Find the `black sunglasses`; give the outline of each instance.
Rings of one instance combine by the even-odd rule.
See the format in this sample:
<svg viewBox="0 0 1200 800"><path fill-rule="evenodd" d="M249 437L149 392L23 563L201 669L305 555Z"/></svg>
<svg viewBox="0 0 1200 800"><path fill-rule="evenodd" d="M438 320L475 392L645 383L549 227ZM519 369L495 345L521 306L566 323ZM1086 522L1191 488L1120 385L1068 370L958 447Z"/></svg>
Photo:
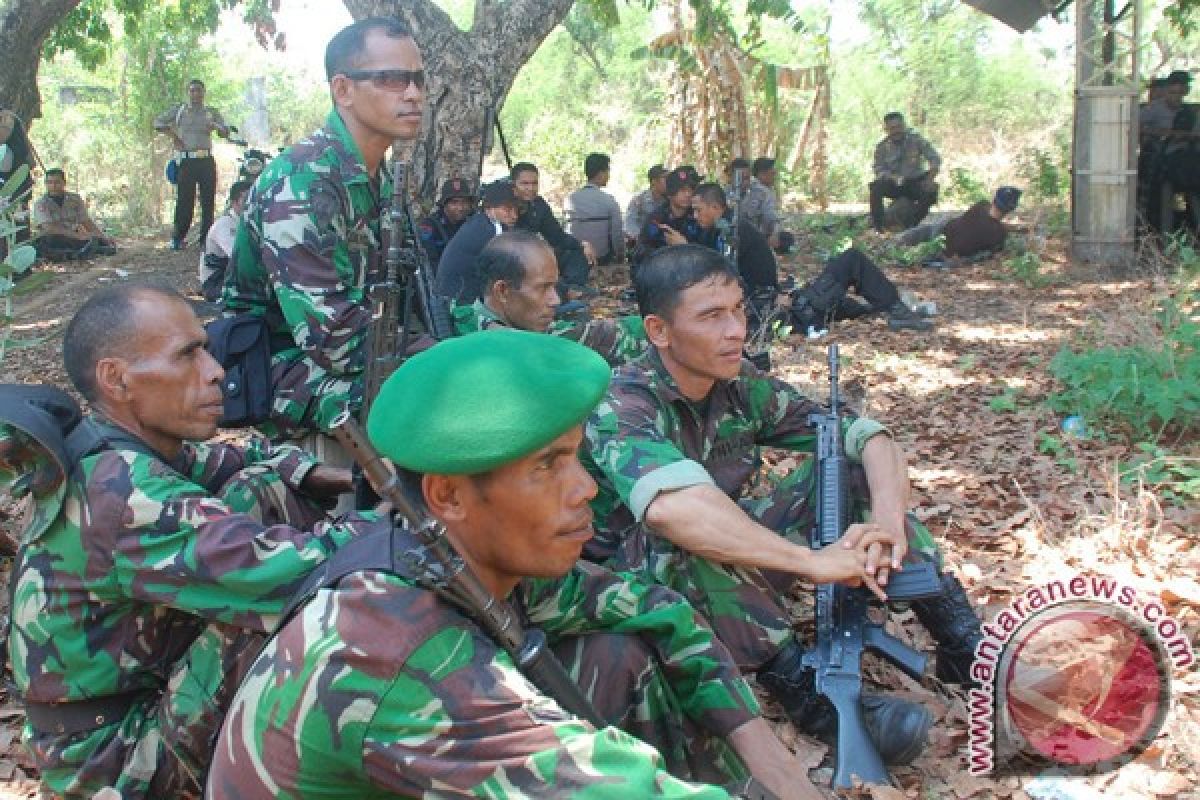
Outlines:
<svg viewBox="0 0 1200 800"><path fill-rule="evenodd" d="M393 92L402 92L408 89L410 85L414 85L419 89L423 89L425 84L425 70L381 69L379 70L352 70L344 73L345 77L355 81L370 81L377 89Z"/></svg>

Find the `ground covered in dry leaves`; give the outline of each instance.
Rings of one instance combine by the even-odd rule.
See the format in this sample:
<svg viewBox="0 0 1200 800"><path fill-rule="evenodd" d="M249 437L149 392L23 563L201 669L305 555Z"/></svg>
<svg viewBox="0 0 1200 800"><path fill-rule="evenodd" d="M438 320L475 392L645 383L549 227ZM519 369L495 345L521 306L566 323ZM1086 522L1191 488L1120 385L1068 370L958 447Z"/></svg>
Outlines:
<svg viewBox="0 0 1200 800"><path fill-rule="evenodd" d="M1061 433L1061 419L1042 402L1057 387L1046 366L1063 345L1100 334L1119 341L1144 336L1161 278L1113 276L1068 262L1061 242L1051 239L1042 255L1051 283L1033 290L1013 280L997 259L948 271L882 265L900 286L938 305L937 328L932 333L892 333L881 318L838 323L831 336L841 346L843 391L863 412L887 422L908 452L919 515L936 533L985 619L1027 588L1082 573L1109 574L1159 602L1183 627L1193 645L1200 644L1200 553L1197 535L1200 509L1164 503L1152 488L1119 484L1114 465L1129 454L1127 445L1099 437L1077 438ZM895 770L897 788L872 787L864 796L883 798L1200 798L1200 676L1194 668L1172 675L1173 706L1161 736L1138 760L1115 772L1051 787L1017 775L976 778L966 770L967 710L960 691L913 682L888 666L870 661L867 675L885 688L927 703L939 717L931 745L913 767ZM197 254L167 252L159 241L125 241L121 253L83 267L41 268L17 299L16 338L35 344L9 350L3 361L3 381L64 383L58 348L66 319L92 289L115 281L148 280L195 293ZM771 348L776 373L818 396L826 396L825 337L814 341L794 332ZM0 702L0 788L0 796L32 796L28 759L17 744L21 712L10 692ZM607 293L594 304L599 314L614 313L623 276L618 270L601 276ZM817 259L801 255L782 260L800 283L817 268ZM930 641L909 613L898 618L902 636L921 647ZM1178 451L1200 456L1195 442L1173 442ZM772 469L788 469L790 456L776 454ZM794 730L779 722L780 735L795 741ZM829 765L814 774L828 786ZM800 253L811 252L814 242L802 239Z"/></svg>

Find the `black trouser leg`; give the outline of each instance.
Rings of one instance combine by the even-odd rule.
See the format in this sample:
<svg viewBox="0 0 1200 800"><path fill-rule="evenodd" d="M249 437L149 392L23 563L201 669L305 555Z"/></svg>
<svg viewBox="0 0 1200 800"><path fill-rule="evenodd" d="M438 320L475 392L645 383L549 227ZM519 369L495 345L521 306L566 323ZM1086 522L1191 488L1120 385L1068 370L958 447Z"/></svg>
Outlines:
<svg viewBox="0 0 1200 800"><path fill-rule="evenodd" d="M197 179L199 189L201 213L201 221L199 242L204 243L209 229L213 225L217 174L215 158L209 157L204 159L197 159L198 175Z"/></svg>
<svg viewBox="0 0 1200 800"><path fill-rule="evenodd" d="M556 253L563 282L572 286L582 287L588 284L590 268L581 250L560 250Z"/></svg>
<svg viewBox="0 0 1200 800"><path fill-rule="evenodd" d="M897 288L867 255L858 249L852 248L829 260L824 271L831 274L836 284L842 286L842 293L851 288L869 303L873 311L880 312L887 311L900 300Z"/></svg>
<svg viewBox="0 0 1200 800"><path fill-rule="evenodd" d="M55 261L60 261L78 255L82 248L88 244L89 238L79 238L61 234L48 234L39 236L32 241L39 257Z"/></svg>
<svg viewBox="0 0 1200 800"><path fill-rule="evenodd" d="M198 159L185 158L180 161L177 179L177 195L175 208L173 238L182 242L191 226L193 218L195 201L199 178Z"/></svg>
<svg viewBox="0 0 1200 800"><path fill-rule="evenodd" d="M875 180L869 184L870 198L870 211L873 228L882 232L884 225L884 199L899 197L900 186L891 178Z"/></svg>

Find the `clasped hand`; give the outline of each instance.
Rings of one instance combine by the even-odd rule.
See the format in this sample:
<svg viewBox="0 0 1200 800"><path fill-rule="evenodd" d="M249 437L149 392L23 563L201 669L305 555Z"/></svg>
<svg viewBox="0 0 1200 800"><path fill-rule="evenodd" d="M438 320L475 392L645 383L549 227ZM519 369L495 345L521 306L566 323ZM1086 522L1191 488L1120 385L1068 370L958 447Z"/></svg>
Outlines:
<svg viewBox="0 0 1200 800"><path fill-rule="evenodd" d="M816 552L814 562L816 568L810 576L815 583L839 582L852 586L866 585L880 600L887 601L886 586L890 573L901 569L902 561L907 551L907 537L902 523L897 526L886 526L873 522L851 524L838 541Z"/></svg>

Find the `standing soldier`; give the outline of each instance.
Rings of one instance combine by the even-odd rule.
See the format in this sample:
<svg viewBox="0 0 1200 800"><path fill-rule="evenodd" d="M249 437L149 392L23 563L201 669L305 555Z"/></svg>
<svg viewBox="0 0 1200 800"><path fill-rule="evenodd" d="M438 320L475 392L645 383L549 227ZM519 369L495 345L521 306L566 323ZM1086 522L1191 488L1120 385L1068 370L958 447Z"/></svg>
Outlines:
<svg viewBox="0 0 1200 800"><path fill-rule="evenodd" d="M350 486L350 472L321 466L298 448L253 441L246 447L199 443L214 435L222 412L221 368L205 350L205 332L184 298L166 289L111 287L91 296L68 325L62 345L66 370L93 412L68 431L62 510L42 517L25 535L13 572L11 651L13 674L28 713L24 736L47 793L70 800L89 798L109 786L126 798L199 798L217 729L241 676L298 583L336 548L381 522L356 514L334 525L318 505Z"/></svg>
<svg viewBox="0 0 1200 800"><path fill-rule="evenodd" d="M203 82L194 78L188 85L189 101L162 113L154 121L154 130L170 135L174 144L178 168L177 179L177 193L171 249L180 251L185 245L185 238L192 223L197 189L200 195L201 219L199 240L202 245L213 222L217 176L216 163L212 153L212 132L229 139L230 131L218 110L204 104L206 90Z"/></svg>
<svg viewBox="0 0 1200 800"><path fill-rule="evenodd" d="M536 686L467 610L439 582L426 544L406 528L376 543L386 557L370 564L350 550L329 564L329 579L312 591L251 668L230 710L214 755L208 795L212 800L339 799L410 797L575 798L728 798L723 789L694 781L724 782L751 774L785 800L817 800L804 769L759 716L757 703L726 652L680 596L662 587L636 583L577 559L592 530L588 501L597 489L577 459L582 421L603 394L611 372L597 353L558 337L514 330L493 330L445 341L405 362L384 384L367 423L371 441L406 473L401 477L442 530L438 532L491 598L510 599L529 623L539 626L602 722L596 726Z"/></svg>
<svg viewBox="0 0 1200 800"><path fill-rule="evenodd" d="M356 412L362 403L366 336L372 314L366 292L381 274L384 247L381 228L394 187L383 157L396 140L413 140L420 130L425 80L421 56L409 30L395 18L367 18L351 24L333 37L326 49L325 67L334 107L321 130L286 150L263 171L249 197L235 243L224 298L227 312L248 312L264 317L271 336L273 412L263 430L273 437L294 438L328 464L347 465L349 459L325 432L344 409Z"/></svg>

